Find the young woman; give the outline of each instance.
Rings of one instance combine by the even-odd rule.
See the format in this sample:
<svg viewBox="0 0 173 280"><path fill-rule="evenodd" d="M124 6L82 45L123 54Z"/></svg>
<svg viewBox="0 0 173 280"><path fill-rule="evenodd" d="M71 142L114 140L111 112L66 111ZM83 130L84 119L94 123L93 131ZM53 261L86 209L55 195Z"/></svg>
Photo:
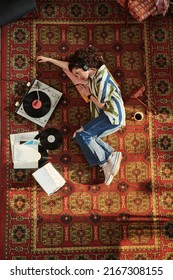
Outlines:
<svg viewBox="0 0 173 280"><path fill-rule="evenodd" d="M117 131L125 125L125 110L119 87L108 70L102 57L92 45L78 50L70 57L69 62L65 61L61 61L41 56L37 56L37 62L50 62L64 69L65 73L71 72L76 80L79 92L88 98L90 102L90 107L92 120L85 124L78 130L74 133L73 137L75 141L80 147L86 159L90 166L95 166L99 165L103 170L105 178L105 185L109 185L112 181L114 176L118 173L120 166L122 156L120 152L115 151L111 146L104 142L101 138L113 133Z"/></svg>

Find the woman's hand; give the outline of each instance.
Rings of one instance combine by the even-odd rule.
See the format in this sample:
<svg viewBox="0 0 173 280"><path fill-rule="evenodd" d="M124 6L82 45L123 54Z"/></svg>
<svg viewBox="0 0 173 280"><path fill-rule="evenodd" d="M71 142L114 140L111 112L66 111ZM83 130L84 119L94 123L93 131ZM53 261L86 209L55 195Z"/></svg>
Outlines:
<svg viewBox="0 0 173 280"><path fill-rule="evenodd" d="M79 84L77 87L79 92L83 95L86 96L90 95L90 91L88 85Z"/></svg>
<svg viewBox="0 0 173 280"><path fill-rule="evenodd" d="M48 62L49 60L49 58L47 57L42 56L38 56L36 59L36 62L40 63L44 62Z"/></svg>

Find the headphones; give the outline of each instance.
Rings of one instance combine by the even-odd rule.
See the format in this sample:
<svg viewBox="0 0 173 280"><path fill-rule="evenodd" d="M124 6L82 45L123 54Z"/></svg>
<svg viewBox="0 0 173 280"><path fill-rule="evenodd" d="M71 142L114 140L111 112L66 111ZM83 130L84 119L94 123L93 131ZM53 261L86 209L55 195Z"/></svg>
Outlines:
<svg viewBox="0 0 173 280"><path fill-rule="evenodd" d="M79 61L81 60L77 59L74 64L76 64L77 67L78 65L78 67L83 69L83 71L87 71L89 69L88 65L86 65L84 61Z"/></svg>
<svg viewBox="0 0 173 280"><path fill-rule="evenodd" d="M82 68L83 71L85 71L89 70L89 66L84 63L86 62L82 61L78 60L80 59L73 59L73 57L69 64L69 66L70 72L74 67L81 68Z"/></svg>
<svg viewBox="0 0 173 280"><path fill-rule="evenodd" d="M82 67L81 68L85 71L86 71L90 68L85 64L80 66Z"/></svg>

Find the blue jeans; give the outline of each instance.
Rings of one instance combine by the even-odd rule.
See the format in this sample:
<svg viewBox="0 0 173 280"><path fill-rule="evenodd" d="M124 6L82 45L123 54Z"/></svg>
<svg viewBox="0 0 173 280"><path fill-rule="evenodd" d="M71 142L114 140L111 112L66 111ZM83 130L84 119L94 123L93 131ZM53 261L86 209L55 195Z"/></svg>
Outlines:
<svg viewBox="0 0 173 280"><path fill-rule="evenodd" d="M76 131L73 137L74 137L75 142L79 145L86 159L90 166L95 166L104 164L107 160L110 155L114 150L112 147L99 138L104 137L114 132L115 132L121 128L120 124L116 125L112 125L108 117L103 113L102 114L95 118L89 122L82 126L83 131Z"/></svg>

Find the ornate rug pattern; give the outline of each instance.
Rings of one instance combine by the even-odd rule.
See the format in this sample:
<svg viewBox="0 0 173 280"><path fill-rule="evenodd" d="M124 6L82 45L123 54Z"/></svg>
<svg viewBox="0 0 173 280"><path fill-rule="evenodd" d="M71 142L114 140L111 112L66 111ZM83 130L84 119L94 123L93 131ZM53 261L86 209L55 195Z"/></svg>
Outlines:
<svg viewBox="0 0 173 280"><path fill-rule="evenodd" d="M140 24L131 19L128 28L124 24L124 10L114 1L87 1L72 2L70 1L38 1L39 11L39 18L25 18L2 28L2 128L2 165L1 210L3 225L1 229L1 236L4 240L1 245L1 259L172 259L172 252L173 224L171 220L173 207L172 178L173 180L172 161L173 142L172 137L172 62L173 48L172 19L169 15L163 18L154 18ZM120 85L124 97L128 96L132 89L145 83L147 87L147 94L157 106L157 115L153 114L152 110L146 111L143 106L136 102L132 102L126 107L127 117L127 126L117 133L105 139L116 149L122 151L123 157L121 168L119 173L114 179L113 183L107 188L103 183L103 174L96 168L90 169L79 149L72 139L73 132L90 119L89 107L79 95L61 69L49 64L36 65L35 60L36 55L50 56L59 59L65 59L78 48L93 43L103 54L110 70ZM9 138L9 134L37 130L41 128L15 113L15 103L21 100L26 90L26 83L35 77L63 92L63 97L51 117L46 127L55 127L61 130L63 134L63 144L59 149L49 152L49 159L64 177L68 183L52 196L47 196L32 177L33 170L26 169L14 170L12 164ZM134 112L139 110L144 113L144 119L138 124L132 118ZM149 108L153 106L149 100Z"/></svg>

